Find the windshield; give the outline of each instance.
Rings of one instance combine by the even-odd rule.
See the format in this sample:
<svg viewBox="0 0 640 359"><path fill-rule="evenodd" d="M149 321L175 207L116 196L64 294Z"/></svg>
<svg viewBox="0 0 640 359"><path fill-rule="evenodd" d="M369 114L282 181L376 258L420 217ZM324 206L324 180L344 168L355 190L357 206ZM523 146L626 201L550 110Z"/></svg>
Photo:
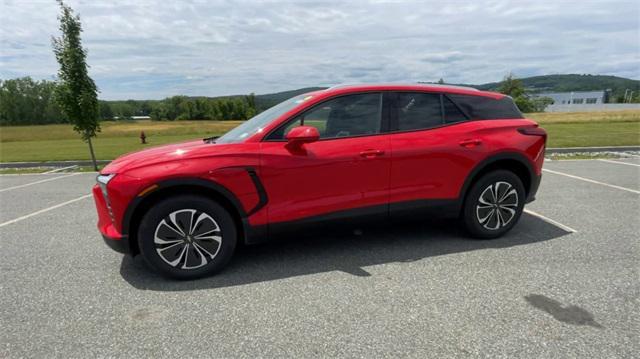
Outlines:
<svg viewBox="0 0 640 359"><path fill-rule="evenodd" d="M219 143L231 143L240 142L253 135L262 131L271 121L292 109L304 101L312 97L307 95L303 95L294 97L278 104L260 113L223 135L214 142Z"/></svg>

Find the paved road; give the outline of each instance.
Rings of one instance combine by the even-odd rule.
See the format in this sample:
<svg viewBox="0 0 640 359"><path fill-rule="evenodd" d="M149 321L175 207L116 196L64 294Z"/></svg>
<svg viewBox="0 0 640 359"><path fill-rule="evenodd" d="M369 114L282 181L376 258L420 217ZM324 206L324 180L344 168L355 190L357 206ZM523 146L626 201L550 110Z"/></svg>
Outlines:
<svg viewBox="0 0 640 359"><path fill-rule="evenodd" d="M150 273L140 259L124 258L106 247L96 232L94 206L90 198L80 199L94 182L94 174L0 176L0 246L2 254L0 292L0 357L178 356L191 357L462 357L634 357L640 350L640 286L639 282L640 244L640 161L633 159L614 163L602 161L548 161L538 200L526 208L559 223L553 224L528 213L508 236L494 241L470 241L454 226L439 223L363 230L362 236L344 232L316 234L287 242L244 248L224 272L215 277L189 282L168 281ZM70 203L48 211L37 212L76 199Z"/></svg>

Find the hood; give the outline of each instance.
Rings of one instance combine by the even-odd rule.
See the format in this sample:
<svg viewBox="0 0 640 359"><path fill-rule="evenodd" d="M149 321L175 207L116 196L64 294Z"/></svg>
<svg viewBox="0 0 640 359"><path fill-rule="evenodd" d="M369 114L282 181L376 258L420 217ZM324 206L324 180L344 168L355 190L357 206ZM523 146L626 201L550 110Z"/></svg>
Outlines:
<svg viewBox="0 0 640 359"><path fill-rule="evenodd" d="M167 145L158 146L143 150L123 155L110 162L100 173L118 173L123 171L145 166L166 162L191 158L206 154L209 155L219 151L212 150L216 147L225 147L227 146L207 143L200 139L196 141L190 141Z"/></svg>

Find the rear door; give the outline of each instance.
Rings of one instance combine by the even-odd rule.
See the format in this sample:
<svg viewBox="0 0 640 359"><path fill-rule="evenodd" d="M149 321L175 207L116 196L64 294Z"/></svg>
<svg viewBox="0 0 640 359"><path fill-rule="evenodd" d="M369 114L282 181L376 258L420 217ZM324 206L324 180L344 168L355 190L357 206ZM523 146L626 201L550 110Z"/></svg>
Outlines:
<svg viewBox="0 0 640 359"><path fill-rule="evenodd" d="M268 215L270 223L287 222L315 216L330 215L334 217L378 213L386 215L388 211L388 196L390 166L390 146L388 138L381 134L382 120L382 93L377 92L342 96L328 100L311 108L288 122L266 137L261 144L261 176L269 198ZM320 134L320 141L304 144L301 150L291 150L283 137L292 127L303 125L316 127Z"/></svg>
<svg viewBox="0 0 640 359"><path fill-rule="evenodd" d="M467 174L482 156L483 147L479 132L482 126L481 121L469 121L460 109L443 94L415 92L397 92L391 114L390 142L392 158L392 165L390 177L390 200L392 212L412 208L438 204L440 200L453 200L457 198Z"/></svg>

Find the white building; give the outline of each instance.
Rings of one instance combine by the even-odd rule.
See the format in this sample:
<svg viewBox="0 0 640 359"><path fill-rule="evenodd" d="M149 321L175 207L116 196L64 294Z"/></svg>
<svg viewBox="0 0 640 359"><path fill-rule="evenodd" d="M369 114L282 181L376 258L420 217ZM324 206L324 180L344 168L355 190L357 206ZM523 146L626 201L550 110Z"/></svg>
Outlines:
<svg viewBox="0 0 640 359"><path fill-rule="evenodd" d="M553 105L588 104L603 104L609 102L609 95L607 90L603 90L601 91L585 91L563 92L559 92L539 93L534 95L537 97L548 97L554 100Z"/></svg>

